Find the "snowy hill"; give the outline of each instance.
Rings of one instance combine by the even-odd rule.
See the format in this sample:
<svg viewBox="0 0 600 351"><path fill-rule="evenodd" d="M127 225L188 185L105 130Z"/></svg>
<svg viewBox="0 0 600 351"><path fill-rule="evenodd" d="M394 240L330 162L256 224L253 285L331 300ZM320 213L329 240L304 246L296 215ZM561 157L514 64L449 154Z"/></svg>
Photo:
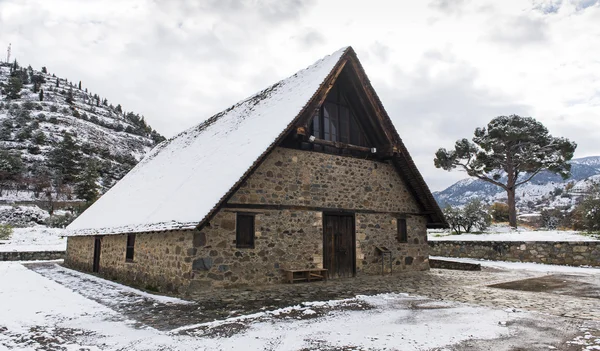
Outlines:
<svg viewBox="0 0 600 351"><path fill-rule="evenodd" d="M571 160L571 177L564 181L560 176L549 172L542 172L534 177L531 181L517 188L517 206L522 209L529 210L536 210L544 207L555 206L561 206L568 207L573 205L577 199L592 181L600 181L600 155ZM462 205L474 197L489 203L506 201L506 192L498 186L473 178L468 178L459 181L444 190L432 193L441 206L452 205Z"/></svg>
<svg viewBox="0 0 600 351"><path fill-rule="evenodd" d="M114 106L98 95L90 92L79 82L74 83L46 72L45 68L40 71L0 62L0 203L10 203L14 201L41 201L53 196L53 201L69 201L82 198L81 191L77 191L78 184L86 180L91 184L96 184L98 193L103 193L128 172L150 149L164 138L145 123L144 118L132 112L125 113L120 105Z"/></svg>

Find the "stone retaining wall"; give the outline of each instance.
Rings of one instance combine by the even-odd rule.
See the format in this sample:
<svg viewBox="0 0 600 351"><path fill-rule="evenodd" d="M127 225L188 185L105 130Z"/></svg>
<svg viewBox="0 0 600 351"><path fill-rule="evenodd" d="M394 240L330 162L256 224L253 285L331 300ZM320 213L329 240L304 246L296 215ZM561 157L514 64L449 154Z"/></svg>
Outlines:
<svg viewBox="0 0 600 351"><path fill-rule="evenodd" d="M0 261L24 261L47 260L56 260L65 258L65 251L42 251L20 252L12 252L0 252Z"/></svg>
<svg viewBox="0 0 600 351"><path fill-rule="evenodd" d="M600 266L600 241L594 242L542 242L538 241L532 242L514 242L482 241L430 241L430 255L435 256L476 258L480 259L497 260L519 262L529 262L549 264L568 265L578 266L582 265L595 266Z"/></svg>

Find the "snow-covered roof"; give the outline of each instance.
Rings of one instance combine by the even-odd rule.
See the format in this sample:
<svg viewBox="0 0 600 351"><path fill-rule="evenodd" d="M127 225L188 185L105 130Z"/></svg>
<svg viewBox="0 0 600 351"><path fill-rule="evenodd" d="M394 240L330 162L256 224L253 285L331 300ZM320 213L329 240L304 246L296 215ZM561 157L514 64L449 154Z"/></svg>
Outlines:
<svg viewBox="0 0 600 351"><path fill-rule="evenodd" d="M112 234L194 228L204 219L283 132L309 102L349 48L343 48L289 77L213 116L204 122L156 146L146 157L112 188L68 226L68 235Z"/></svg>

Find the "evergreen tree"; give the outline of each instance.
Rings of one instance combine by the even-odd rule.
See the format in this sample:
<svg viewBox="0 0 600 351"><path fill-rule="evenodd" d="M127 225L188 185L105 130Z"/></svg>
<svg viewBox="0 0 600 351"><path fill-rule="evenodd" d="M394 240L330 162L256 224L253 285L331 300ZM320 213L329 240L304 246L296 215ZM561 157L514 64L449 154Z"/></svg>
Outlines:
<svg viewBox="0 0 600 351"><path fill-rule="evenodd" d="M98 198L99 194L97 181L99 177L96 163L92 160L88 160L85 165L78 179L75 189L75 193L79 199L86 200L87 203L92 203Z"/></svg>
<svg viewBox="0 0 600 351"><path fill-rule="evenodd" d="M81 90L82 86L81 81L79 81L78 85L78 89Z"/></svg>
<svg viewBox="0 0 600 351"><path fill-rule="evenodd" d="M73 96L73 92L72 87L67 93L66 102L69 104L73 104L74 100Z"/></svg>
<svg viewBox="0 0 600 351"><path fill-rule="evenodd" d="M47 73L47 68L44 66L43 66L41 71L43 72L41 73L47 74L48 72Z"/></svg>
<svg viewBox="0 0 600 351"><path fill-rule="evenodd" d="M40 89L39 96L39 100L42 101L44 100L44 93L43 89Z"/></svg>
<svg viewBox="0 0 600 351"><path fill-rule="evenodd" d="M454 150L439 149L435 154L434 165L438 168L450 171L458 167L466 171L468 175L499 186L507 192L509 211L509 224L513 227L517 227L516 206L515 202L516 188L530 181L535 175L544 170L559 174L565 179L570 176L570 165L568 161L572 159L577 144L565 138L553 137L543 125L533 118L513 115L496 117L489 122L486 128L476 128L471 142L467 139L458 140L455 144Z"/></svg>
<svg viewBox="0 0 600 351"><path fill-rule="evenodd" d="M116 108L116 112L121 113L123 112L122 109L121 105L119 103Z"/></svg>
<svg viewBox="0 0 600 351"><path fill-rule="evenodd" d="M59 79L57 76L56 81L56 87L59 87Z"/></svg>
<svg viewBox="0 0 600 351"><path fill-rule="evenodd" d="M9 79L9 80L7 88L7 95L8 99L16 99L20 98L20 92L23 86L23 84L21 80L18 76L14 76Z"/></svg>
<svg viewBox="0 0 600 351"><path fill-rule="evenodd" d="M2 190L8 188L10 182L15 181L20 177L24 169L24 167L21 158L20 153L11 153L4 150L0 150L0 195L2 194Z"/></svg>
<svg viewBox="0 0 600 351"><path fill-rule="evenodd" d="M80 155L80 151L75 141L69 133L65 133L63 139L49 155L49 165L61 178L64 183L72 183L77 179Z"/></svg>

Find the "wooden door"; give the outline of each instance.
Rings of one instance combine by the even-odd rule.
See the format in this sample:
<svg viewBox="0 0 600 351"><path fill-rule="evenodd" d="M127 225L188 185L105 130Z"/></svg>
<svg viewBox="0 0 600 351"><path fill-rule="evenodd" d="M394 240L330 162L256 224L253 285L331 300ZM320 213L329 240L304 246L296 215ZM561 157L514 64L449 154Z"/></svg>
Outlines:
<svg viewBox="0 0 600 351"><path fill-rule="evenodd" d="M327 214L323 216L324 242L323 246L324 252L323 256L324 264L324 268L328 270L328 276L331 278L344 277L351 277L355 275L355 244L354 221L353 215L329 215Z"/></svg>
<svg viewBox="0 0 600 351"><path fill-rule="evenodd" d="M99 272L100 264L101 244L101 238L99 237L95 237L94 242L93 266L93 272L95 273Z"/></svg>

